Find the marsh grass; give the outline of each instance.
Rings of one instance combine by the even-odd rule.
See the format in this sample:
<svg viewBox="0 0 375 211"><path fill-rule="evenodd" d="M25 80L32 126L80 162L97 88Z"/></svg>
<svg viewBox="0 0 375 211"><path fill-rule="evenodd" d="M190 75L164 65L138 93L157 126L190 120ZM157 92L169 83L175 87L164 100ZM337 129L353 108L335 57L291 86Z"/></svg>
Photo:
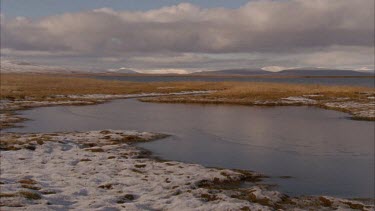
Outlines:
<svg viewBox="0 0 375 211"><path fill-rule="evenodd" d="M344 86L334 86L295 84L274 83L252 82L156 82L148 83L117 81L101 80L89 78L57 75L25 74L1 74L1 99L22 99L26 97L43 98L59 95L106 94L127 94L148 93L155 92L162 93L199 90L220 90L205 97L210 98L241 99L264 100L269 100L292 96L311 95L323 94L323 98L332 97L338 97L363 98L362 93L375 91L373 88ZM182 99L189 98L187 96Z"/></svg>
<svg viewBox="0 0 375 211"><path fill-rule="evenodd" d="M154 92L163 93L185 91L220 89L226 88L218 84L202 82L184 82L162 83L142 83L119 81L98 80L98 79L76 77L56 75L24 74L1 74L1 99L23 99L27 97L31 97L41 99L58 95L73 95L96 94L126 94L149 93ZM65 100L61 97L57 97L51 100ZM168 87L168 89L163 89L163 87Z"/></svg>
<svg viewBox="0 0 375 211"><path fill-rule="evenodd" d="M29 200L38 200L42 198L40 194L35 192L27 191L20 191L19 194L23 197Z"/></svg>
<svg viewBox="0 0 375 211"><path fill-rule="evenodd" d="M347 205L352 209L359 210L365 210L365 206L363 204L350 202L351 201L346 201L348 202L342 202Z"/></svg>
<svg viewBox="0 0 375 211"><path fill-rule="evenodd" d="M150 102L183 103L221 103L251 105L259 105L258 101L263 105L273 106L286 105L305 105L300 102L294 102L286 104L280 101L284 98L296 96L301 97L308 96L308 98L319 101L314 105L324 108L337 110L353 114L359 109L336 107L327 107L324 103L340 101L340 102L349 101L358 102L363 104L375 102L370 97L375 97L375 89L366 87L340 86L329 86L309 84L295 84L275 83L253 82L153 82L149 83L118 81L101 80L70 75L34 74L1 74L1 99L24 99L29 97L35 100L53 101L72 100L63 96L70 95L101 94L112 94L110 95L123 94L156 93L166 93L186 91L216 90L213 93L201 95L181 95L147 98L140 99L141 101ZM360 116L356 115L352 118L363 120L374 120L374 117Z"/></svg>
<svg viewBox="0 0 375 211"><path fill-rule="evenodd" d="M315 95L321 95L325 97L351 97L349 98L358 97L362 97L361 93L374 91L374 89L364 88L360 87L340 86L325 86L321 85L299 84L291 84L269 83L238 83L227 89L213 94L211 96L219 98L223 97L229 99L244 99L249 98L257 100L272 100L292 96Z"/></svg>
<svg viewBox="0 0 375 211"><path fill-rule="evenodd" d="M321 203L324 207L331 207L333 204L334 203L330 200L322 196L321 196L318 198Z"/></svg>
<svg viewBox="0 0 375 211"><path fill-rule="evenodd" d="M191 96L172 96L143 99L143 101L154 102L177 102L186 103L190 102L209 103L224 103L247 104L257 101L274 101L293 96L308 96L312 95L311 99L320 100L327 100L341 98L348 98L352 100L364 100L369 101L368 96L375 94L375 89L363 87L339 86L325 86L321 85L299 84L266 83L260 82L226 82L218 84L223 84L223 89L209 95Z"/></svg>
<svg viewBox="0 0 375 211"><path fill-rule="evenodd" d="M0 193L0 198L5 198L16 197L19 195L16 193Z"/></svg>
<svg viewBox="0 0 375 211"><path fill-rule="evenodd" d="M33 185L38 183L34 180L30 179L24 179L17 181L22 184Z"/></svg>

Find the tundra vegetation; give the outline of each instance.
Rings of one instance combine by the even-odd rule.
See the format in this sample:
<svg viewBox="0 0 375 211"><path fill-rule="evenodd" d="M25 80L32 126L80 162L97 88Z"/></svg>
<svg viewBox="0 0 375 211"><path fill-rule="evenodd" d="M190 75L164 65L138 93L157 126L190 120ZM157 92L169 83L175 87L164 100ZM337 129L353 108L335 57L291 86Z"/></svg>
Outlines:
<svg viewBox="0 0 375 211"><path fill-rule="evenodd" d="M34 134L1 133L0 142L0 150L2 162L0 184L0 206L5 209L19 207L30 209L46 209L128 209L133 210L142 207L159 210L166 210L178 207L183 209L222 210L296 210L301 209L324 210L347 209L372 210L373 204L324 196L317 197L313 196L291 197L268 188L260 183L265 176L251 171L206 168L200 165L169 161L156 160L148 153L136 147L133 143L148 141L165 137L165 135L145 132L103 130L95 131L64 133ZM140 100L154 102L193 103L224 103L254 105L304 105L327 106L331 103L333 109L341 109L354 115L372 115L375 89L358 87L278 84L273 83L205 82L140 83L116 81L107 81L69 75L11 74L1 74L1 127L13 127L16 123L25 120L17 115L18 110L41 106L64 105L87 105L105 102L112 99L132 97L149 97ZM243 181L254 183L252 188L238 188ZM336 105L357 105L354 107L340 107ZM47 176L44 171L51 172Z"/></svg>
<svg viewBox="0 0 375 211"><path fill-rule="evenodd" d="M294 105L308 105L341 111L352 114L354 119L371 120L375 120L375 88L365 87L341 86L330 86L306 84L267 83L259 82L149 82L145 83L139 82L115 81L93 79L87 76L58 75L45 74L1 74L1 99L10 101L19 104L18 109L26 107L32 107L29 101L36 102L41 102L35 106L42 106L49 103L54 104L90 104L104 102L112 97L125 98L129 95L133 95L149 93L163 94L196 91L214 91L212 92L196 95L183 95L155 96L152 98L145 98L140 100L147 102L172 103L220 103L250 105L271 106ZM8 126L19 120L8 113L13 109L3 109L2 115L2 119L8 119ZM3 122L3 127L6 126Z"/></svg>

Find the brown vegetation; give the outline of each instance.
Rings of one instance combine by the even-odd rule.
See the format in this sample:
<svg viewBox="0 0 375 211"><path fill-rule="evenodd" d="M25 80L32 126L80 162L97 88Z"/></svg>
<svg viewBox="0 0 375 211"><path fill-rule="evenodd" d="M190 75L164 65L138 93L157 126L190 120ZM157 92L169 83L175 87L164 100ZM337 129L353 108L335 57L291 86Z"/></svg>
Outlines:
<svg viewBox="0 0 375 211"><path fill-rule="evenodd" d="M130 94L155 92L162 93L199 90L220 90L222 91L208 95L212 98L241 99L264 100L277 99L279 98L298 95L321 94L325 96L342 97L361 97L358 93L365 92L374 91L374 89L362 87L336 86L310 85L269 83L253 82L157 82L147 83L116 81L100 80L89 78L33 74L1 74L1 98L20 99L27 97L34 97L39 98L50 97L56 95L89 94Z"/></svg>
<svg viewBox="0 0 375 211"><path fill-rule="evenodd" d="M27 74L1 74L1 99L23 99L26 97L30 97L42 99L56 95L72 95L95 94L126 94L149 93L154 92L163 93L185 91L212 89L221 89L225 88L220 84L201 82L184 82L162 83L142 83L119 81L97 80L98 79L74 77L49 75L31 74Z"/></svg>
<svg viewBox="0 0 375 211"><path fill-rule="evenodd" d="M19 194L23 197L30 200L38 200L42 198L39 193L28 191L20 191Z"/></svg>
<svg viewBox="0 0 375 211"><path fill-rule="evenodd" d="M221 82L218 84L223 84L224 89L209 95L191 97L191 96L182 96L163 97L150 99L151 102L155 99L162 99L161 101L169 99L173 102L173 99L178 99L182 102L187 102L197 100L203 101L224 102L242 102L267 101L271 101L293 96L316 95L314 98L319 100L333 98L348 97L352 99L366 99L367 96L363 95L363 93L368 93L375 92L375 89L363 87L339 86L309 85L311 84L288 84L274 83L252 82Z"/></svg>
<svg viewBox="0 0 375 211"><path fill-rule="evenodd" d="M149 83L118 81L102 80L81 77L69 75L25 74L1 74L1 99L23 99L28 97L34 100L55 101L66 100L66 95L103 94L127 94L150 93L166 93L186 91L216 90L213 93L201 95L177 95L142 99L142 101L151 102L184 103L221 103L251 105L266 105L270 106L283 105L307 105L299 101L283 103L283 98L294 97L306 97L315 101L314 105L324 108L338 110L352 114L354 119L369 120L375 120L373 108L375 93L375 89L366 87L338 86L331 86L304 84L267 83L259 82L155 82ZM333 102L341 105L327 106L327 103ZM344 107L341 103L349 103L350 105ZM95 104L95 99L84 99L88 101L92 100ZM6 124L12 125L10 121L5 121ZM352 102L361 104L352 106Z"/></svg>

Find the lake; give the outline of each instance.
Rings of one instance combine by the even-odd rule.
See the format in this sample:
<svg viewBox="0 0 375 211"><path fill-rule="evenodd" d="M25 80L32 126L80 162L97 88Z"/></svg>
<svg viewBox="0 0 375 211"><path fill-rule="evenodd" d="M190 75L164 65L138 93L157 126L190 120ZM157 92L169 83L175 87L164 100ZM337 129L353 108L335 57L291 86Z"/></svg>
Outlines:
<svg viewBox="0 0 375 211"><path fill-rule="evenodd" d="M291 195L328 195L351 198L356 197L374 197L374 122L350 120L348 114L306 106L300 107L291 106L277 107L265 107L229 105L167 104L144 103L133 99L125 99L97 105L83 106L62 106L38 108L21 112L23 116L33 120L24 122L25 127L8 129L7 131L20 132L40 132L79 131L109 129L120 129L159 132L173 135L168 138L151 142L139 144L139 146L152 151L155 155L165 159L196 163L211 167L246 169L255 171L271 176L265 182L278 184L277 189ZM290 176L293 178L287 179L278 178L282 176Z"/></svg>
<svg viewBox="0 0 375 211"><path fill-rule="evenodd" d="M375 79L368 77L356 78L352 77L342 78L280 78L263 77L265 78L257 77L250 77L222 76L218 77L212 76L159 76L146 76L128 75L126 76L94 76L94 78L108 80L132 81L133 82L172 82L193 81L216 82L232 81L235 82L261 82L284 83L311 84L330 85L345 85L354 86L375 87Z"/></svg>

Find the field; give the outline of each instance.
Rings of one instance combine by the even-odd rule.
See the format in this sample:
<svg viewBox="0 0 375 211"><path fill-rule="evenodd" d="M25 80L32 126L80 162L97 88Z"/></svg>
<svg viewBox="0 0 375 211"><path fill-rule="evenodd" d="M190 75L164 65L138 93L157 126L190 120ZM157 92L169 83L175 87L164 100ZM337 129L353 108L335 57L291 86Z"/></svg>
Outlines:
<svg viewBox="0 0 375 211"><path fill-rule="evenodd" d="M222 84L206 83L139 83L129 82L109 81L93 79L85 77L72 77L72 75L51 75L29 74L1 74L1 99L23 99L26 97L30 97L40 99L57 95L74 95L97 94L131 94L157 92L160 93L198 90L209 89L223 89Z"/></svg>
<svg viewBox="0 0 375 211"><path fill-rule="evenodd" d="M268 106L295 105L311 105L329 109L338 110L352 114L354 118L365 120L375 120L375 114L374 104L375 94L375 88L340 86L331 86L304 84L267 83L259 82L155 82L149 83L116 81L100 80L87 77L89 76L26 74L1 74L1 99L5 99L17 101L27 100L38 101L55 101L72 100L71 96L77 96L73 100L83 100L79 97L92 94L117 95L152 93L164 94L191 91L211 90L215 92L198 95L179 95L163 96L140 99L143 101L165 103L219 103Z"/></svg>
<svg viewBox="0 0 375 211"><path fill-rule="evenodd" d="M272 83L250 82L165 82L143 83L116 81L98 80L85 77L75 77L64 75L16 74L1 74L1 99L22 99L26 97L42 98L57 95L73 95L96 94L130 94L155 92L162 93L199 90L220 90L209 96L213 98L242 99L269 100L278 99L284 97L317 94L321 94L327 97L349 97L355 99L362 99L365 97L360 93L371 92L375 92L375 89L361 87L339 86L307 85L284 84Z"/></svg>

